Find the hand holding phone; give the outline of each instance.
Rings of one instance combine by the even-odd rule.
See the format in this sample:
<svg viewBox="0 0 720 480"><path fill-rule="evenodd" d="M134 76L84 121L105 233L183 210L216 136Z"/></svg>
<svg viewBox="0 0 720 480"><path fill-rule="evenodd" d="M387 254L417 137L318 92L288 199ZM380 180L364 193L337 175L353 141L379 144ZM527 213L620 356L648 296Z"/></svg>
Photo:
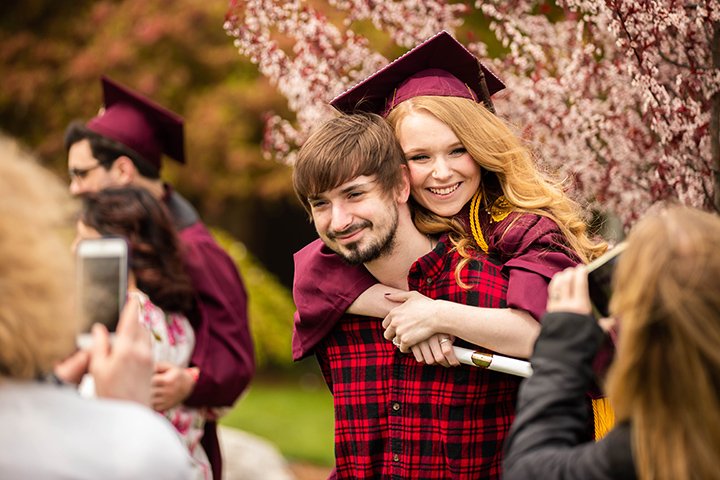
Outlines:
<svg viewBox="0 0 720 480"><path fill-rule="evenodd" d="M110 333L114 332L117 326L118 320L127 295L128 259L128 248L125 240L117 237L110 238L86 239L79 241L76 249L78 305L83 327L77 343L82 347L87 347L90 336L90 329L94 323L99 323L105 326Z"/></svg>
<svg viewBox="0 0 720 480"><path fill-rule="evenodd" d="M137 298L132 297L123 308L117 328L116 341L111 345L109 334L103 326L97 325L92 328L93 343L90 352L90 360L89 371L93 378L96 394L100 397L134 401L147 406L151 406L151 380L153 372L153 361L150 335L148 331L138 320L139 304Z"/></svg>
<svg viewBox="0 0 720 480"><path fill-rule="evenodd" d="M547 312L569 312L586 315L591 313L592 307L588 292L587 271L585 266L581 265L568 268L554 275L548 287L548 293Z"/></svg>

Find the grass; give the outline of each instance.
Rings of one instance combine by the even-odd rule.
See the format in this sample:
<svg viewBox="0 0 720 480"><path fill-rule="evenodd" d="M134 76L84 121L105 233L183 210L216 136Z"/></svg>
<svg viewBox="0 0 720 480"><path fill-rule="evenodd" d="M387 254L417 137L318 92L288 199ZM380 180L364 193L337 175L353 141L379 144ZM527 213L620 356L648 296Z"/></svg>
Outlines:
<svg viewBox="0 0 720 480"><path fill-rule="evenodd" d="M305 368L290 375L259 375L253 382L246 393L220 422L226 426L237 428L267 439L275 445L287 460L303 461L325 466L334 465L333 440L333 427L334 421L332 397L320 375Z"/></svg>

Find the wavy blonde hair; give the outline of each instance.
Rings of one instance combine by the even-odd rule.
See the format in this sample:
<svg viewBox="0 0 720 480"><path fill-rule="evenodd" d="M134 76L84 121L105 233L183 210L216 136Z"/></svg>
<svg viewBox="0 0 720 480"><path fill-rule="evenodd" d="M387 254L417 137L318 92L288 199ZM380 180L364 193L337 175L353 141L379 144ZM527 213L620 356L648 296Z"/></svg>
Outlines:
<svg viewBox="0 0 720 480"><path fill-rule="evenodd" d="M24 154L9 140L0 138L0 269L0 376L21 379L32 379L51 372L54 363L72 352L78 324L74 315L73 268L69 242L64 241L60 228L71 228L70 201L64 185Z"/></svg>
<svg viewBox="0 0 720 480"><path fill-rule="evenodd" d="M619 261L614 281L614 293L610 307L612 314L620 320L620 338L615 362L609 376L608 390L619 421L631 421L635 462L641 479L678 480L716 478L720 454L720 219L716 215L685 207L673 207L663 214L643 219L629 235L627 248Z"/></svg>
<svg viewBox="0 0 720 480"><path fill-rule="evenodd" d="M489 207L502 194L514 210L548 217L556 223L566 238L569 246L576 252L580 260L587 262L602 254L607 248L606 243L591 241L587 233L587 223L582 219L580 206L566 195L560 182L554 182L539 170L530 151L502 119L489 111L482 105L468 99L456 97L420 96L402 102L386 117L397 133L401 120L414 111L426 111L450 127L472 157L481 167L481 186L485 208ZM439 216L421 207L414 217L418 228L428 233L437 233L451 229L463 238L456 245L461 252L473 241L458 222Z"/></svg>

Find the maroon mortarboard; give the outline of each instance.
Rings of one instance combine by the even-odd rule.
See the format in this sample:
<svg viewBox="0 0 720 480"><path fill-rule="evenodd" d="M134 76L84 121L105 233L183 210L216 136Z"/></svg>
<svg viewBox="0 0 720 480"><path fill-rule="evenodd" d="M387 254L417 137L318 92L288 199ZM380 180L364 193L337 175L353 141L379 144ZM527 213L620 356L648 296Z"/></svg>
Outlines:
<svg viewBox="0 0 720 480"><path fill-rule="evenodd" d="M362 111L375 113L386 116L390 110L403 101L418 96L455 96L472 99L477 102L483 102L492 109L489 96L504 88L504 84L477 59L472 53L445 31L441 31L356 85L347 90L332 100L331 105L342 112L347 113Z"/></svg>
<svg viewBox="0 0 720 480"><path fill-rule="evenodd" d="M88 129L120 143L140 154L146 161L160 169L163 152L180 163L185 163L184 146L183 117L161 106L140 94L104 76L102 80L104 103L104 111L89 121L86 125Z"/></svg>

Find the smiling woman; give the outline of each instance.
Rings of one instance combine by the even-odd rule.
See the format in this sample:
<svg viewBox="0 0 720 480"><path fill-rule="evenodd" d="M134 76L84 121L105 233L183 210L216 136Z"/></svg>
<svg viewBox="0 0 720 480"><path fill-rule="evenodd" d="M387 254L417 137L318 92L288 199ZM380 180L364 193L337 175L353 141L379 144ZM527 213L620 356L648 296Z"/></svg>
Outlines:
<svg viewBox="0 0 720 480"><path fill-rule="evenodd" d="M407 159L411 179L412 195L419 204L427 207L432 205L432 210L439 216L451 216L460 211L480 187L480 165L474 160L449 126L427 111L420 110L409 112L396 128L398 138Z"/></svg>

